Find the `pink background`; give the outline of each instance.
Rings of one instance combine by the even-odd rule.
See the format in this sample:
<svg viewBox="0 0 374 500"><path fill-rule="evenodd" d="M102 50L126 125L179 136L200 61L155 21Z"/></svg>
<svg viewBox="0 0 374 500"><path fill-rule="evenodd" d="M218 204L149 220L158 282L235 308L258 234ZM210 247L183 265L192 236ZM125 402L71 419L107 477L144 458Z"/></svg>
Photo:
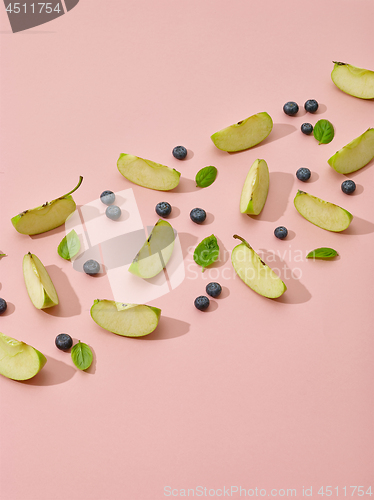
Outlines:
<svg viewBox="0 0 374 500"><path fill-rule="evenodd" d="M118 1L81 0L72 11L51 23L12 35L4 8L0 8L1 82L1 250L9 255L0 261L0 295L8 301L8 312L0 318L1 332L35 346L49 359L41 373L25 384L0 377L1 406L0 493L1 500L156 500L164 498L164 487L183 488L237 486L248 488L296 488L300 498L302 486L313 487L314 497L321 486L340 486L363 485L366 491L373 477L373 198L373 165L349 176L359 185L353 197L340 192L343 178L325 163L334 152L374 125L374 102L356 99L339 91L331 82L332 59L374 69L372 29L374 6L372 0L257 1ZM80 174L85 178L74 198L79 206L91 202L105 189L117 191L133 187L144 225L153 225L158 218L154 210L157 201L169 201L175 209L171 222L179 233L185 257L186 278L180 287L151 303L163 310L158 330L143 340L121 338L97 327L88 314L94 298L111 298L107 278L93 279L77 271L55 253L65 227L33 238L18 234L9 222L13 215L64 194L75 185ZM235 245L234 232L246 238L273 268L280 268L289 291L276 302L258 296L233 275L229 254ZM133 186L116 170L117 157L124 151L175 167L183 174L180 186L168 194ZM211 133L260 111L268 111L276 125L268 139L253 149L232 155L216 150L210 139ZM293 198L299 188L340 205L355 215L349 230L333 235L308 223L293 208ZM22 276L22 256L30 250L48 267L62 304L47 311L37 311L28 299ZM245 177L255 158L266 158L272 180L267 204L259 218L239 214L239 197ZM94 366L86 373L75 370L69 355L55 349L54 337L62 331L89 344L95 352ZM213 232L220 240L222 260L203 275L192 262L188 249ZM337 133L332 143L323 146L299 131L303 121L331 120ZM211 279L220 281L225 291L204 314L194 308L193 301ZM297 261L295 256L321 246L332 246L341 256L332 262ZM220 170L216 182L206 190L196 189L193 179L198 169L213 164ZM190 222L189 211L198 205L210 214L201 227ZM187 161L179 162L170 155L173 146L183 143L190 151ZM302 108L296 117L286 117L281 108L287 100L295 100ZM306 185L296 180L295 172L301 165L312 169L312 180ZM316 116L304 113L304 101L317 98L321 108ZM287 225L291 236L282 242L272 235L277 225ZM301 275L300 279L290 276L291 269Z"/></svg>

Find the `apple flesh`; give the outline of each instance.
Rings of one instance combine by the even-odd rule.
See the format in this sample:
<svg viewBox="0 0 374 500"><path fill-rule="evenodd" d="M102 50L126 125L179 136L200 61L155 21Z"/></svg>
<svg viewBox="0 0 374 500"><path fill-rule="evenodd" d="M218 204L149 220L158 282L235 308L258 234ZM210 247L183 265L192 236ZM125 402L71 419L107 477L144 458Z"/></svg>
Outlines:
<svg viewBox="0 0 374 500"><path fill-rule="evenodd" d="M261 112L251 116L246 119L225 128L217 132L211 136L212 141L218 149L229 152L241 151L252 147L258 144L266 138L270 133L273 127L273 121L269 114L265 112Z"/></svg>
<svg viewBox="0 0 374 500"><path fill-rule="evenodd" d="M368 70L344 63L340 62L334 62L334 67L331 74L332 80L337 87L344 92L355 97L363 99L374 99L374 71Z"/></svg>
<svg viewBox="0 0 374 500"><path fill-rule="evenodd" d="M362 168L370 162L374 157L374 128L369 128L368 130L345 146L332 156L328 161L329 165L338 172L344 174L348 174L356 171Z"/></svg>
<svg viewBox="0 0 374 500"><path fill-rule="evenodd" d="M128 154L121 154L118 160L117 165L118 170L125 178L134 183L147 188L162 191L168 191L174 189L179 183L181 173L164 165Z"/></svg>
<svg viewBox="0 0 374 500"><path fill-rule="evenodd" d="M23 273L27 291L31 301L37 309L45 309L57 305L59 301L57 293L50 277L44 266L36 255L32 254L30 252L24 256L23 263Z"/></svg>
<svg viewBox="0 0 374 500"><path fill-rule="evenodd" d="M44 355L36 349L25 343L12 338L0 333L0 374L8 378L19 381L31 379L33 377L43 368L47 361Z"/></svg>
<svg viewBox="0 0 374 500"><path fill-rule="evenodd" d="M43 233L61 226L66 220L76 209L76 205L71 195L75 191L78 189L82 182L83 178L81 175L79 182L75 188L64 196L42 205L33 209L27 210L12 218L11 221L16 230L21 234L32 235Z"/></svg>
<svg viewBox="0 0 374 500"><path fill-rule="evenodd" d="M91 309L91 316L96 323L101 327L113 333L124 336L131 337L141 337L149 334L154 331L158 324L161 313L160 309L146 305L130 304L126 304L109 300L102 300L96 299Z"/></svg>
<svg viewBox="0 0 374 500"><path fill-rule="evenodd" d="M175 236L174 230L168 222L162 219L159 219L147 240L134 259L128 270L129 272L142 278L147 279L154 277L164 269L172 254L174 246Z"/></svg>
<svg viewBox="0 0 374 500"><path fill-rule="evenodd" d="M266 161L258 158L252 165L247 176L242 190L240 202L240 212L244 214L248 214L259 215L265 204L267 198L269 187L269 170Z"/></svg>
<svg viewBox="0 0 374 500"><path fill-rule="evenodd" d="M231 256L231 260L235 271L245 284L257 293L268 298L279 298L287 289L285 284L276 274L273 270L262 261L260 257L244 239L239 236L235 235L233 237L243 241L233 249Z"/></svg>
<svg viewBox="0 0 374 500"><path fill-rule="evenodd" d="M334 204L321 199L299 190L294 199L294 205L298 212L307 220L320 228L334 232L339 232L348 228L354 216L346 210Z"/></svg>

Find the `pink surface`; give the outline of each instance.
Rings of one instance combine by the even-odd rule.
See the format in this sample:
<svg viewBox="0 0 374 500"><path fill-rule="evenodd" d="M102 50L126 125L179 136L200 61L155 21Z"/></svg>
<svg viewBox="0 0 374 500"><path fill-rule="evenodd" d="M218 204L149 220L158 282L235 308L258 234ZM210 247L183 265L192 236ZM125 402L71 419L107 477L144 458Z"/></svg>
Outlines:
<svg viewBox="0 0 374 500"><path fill-rule="evenodd" d="M0 493L1 500L158 500L166 497L166 486L179 490L201 486L217 490L232 487L274 489L295 488L300 498L303 489L312 487L315 498L320 486L347 487L347 497L353 485L369 487L373 479L373 198L373 164L351 175L359 187L350 198L339 190L343 177L325 163L335 151L374 125L374 102L356 99L339 91L331 82L332 59L374 69L372 42L373 1L290 1L118 1L81 0L71 12L42 27L12 35L4 9L0 7L1 83L1 250L9 255L0 261L0 295L8 301L8 312L0 318L1 332L34 345L49 358L41 374L25 384L0 377L1 404ZM118 192L132 187L144 226L156 223L155 203L165 200L174 205L172 224L178 232L185 260L186 277L179 287L149 303L163 310L157 331L142 340L122 338L100 329L88 315L94 299L112 296L107 275L93 279L79 272L55 253L65 227L34 237L19 235L10 224L10 217L69 191L81 175L85 178L74 198L79 206L95 200L105 188ZM274 302L257 295L234 276L230 261L234 232L245 237L284 278L289 291ZM251 150L232 155L216 150L210 139L211 133L260 111L268 111L276 125L267 140ZM132 185L118 173L115 162L122 151L172 166L182 172L180 186L168 194ZM299 188L344 207L355 215L350 228L342 234L330 233L308 223L294 209L293 198ZM28 250L36 254L46 266L60 295L60 306L38 312L29 301L22 277L22 257ZM249 168L256 158L264 158L269 165L271 184L267 204L258 218L241 215L238 208L241 188ZM54 337L63 331L89 344L95 352L95 364L86 374L75 369L68 354L56 350ZM221 246L221 261L202 274L192 261L189 248L214 232ZM323 146L298 130L304 121L316 122L320 118L330 119L337 133L332 143ZM195 310L193 302L211 279L220 281L225 290L205 314ZM194 175L205 165L215 165L219 172L216 182L205 190L195 188ZM332 262L305 261L306 252L320 246L335 247L341 257ZM189 211L197 205L209 213L206 224L198 226L189 221ZM281 108L287 100L295 100L302 107L297 117L286 117ZM312 169L312 180L306 185L296 180L295 172L301 165ZM183 143L191 152L182 163L171 156L172 147ZM316 116L304 113L302 103L314 97L321 105ZM287 225L291 236L282 242L272 235L277 225Z"/></svg>

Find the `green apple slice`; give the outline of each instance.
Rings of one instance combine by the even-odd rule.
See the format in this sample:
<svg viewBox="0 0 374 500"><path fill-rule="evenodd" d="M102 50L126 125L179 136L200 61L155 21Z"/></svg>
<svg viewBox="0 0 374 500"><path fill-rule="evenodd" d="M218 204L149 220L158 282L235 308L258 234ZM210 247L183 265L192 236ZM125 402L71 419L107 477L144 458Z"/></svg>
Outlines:
<svg viewBox="0 0 374 500"><path fill-rule="evenodd" d="M102 300L96 299L91 309L91 316L96 323L103 328L113 333L124 336L131 337L141 337L149 334L154 331L158 324L161 313L160 309L146 305L130 304L126 304L109 300Z"/></svg>
<svg viewBox="0 0 374 500"><path fill-rule="evenodd" d="M128 154L121 154L118 160L117 165L119 171L125 178L134 183L147 188L163 191L168 191L174 189L179 183L181 173L164 165Z"/></svg>
<svg viewBox="0 0 374 500"><path fill-rule="evenodd" d="M344 174L348 174L356 171L362 168L370 162L374 157L374 128L369 128L368 130L345 146L333 155L328 161L329 165L338 172Z"/></svg>
<svg viewBox="0 0 374 500"><path fill-rule="evenodd" d="M159 220L155 225L150 235L134 259L128 270L129 272L142 278L147 279L154 277L164 269L172 254L174 246L175 235L174 230L168 222L160 218Z"/></svg>
<svg viewBox="0 0 374 500"><path fill-rule="evenodd" d="M298 212L307 220L313 224L323 229L335 232L339 232L348 228L354 216L346 210L334 204L321 199L299 190L294 199L294 204Z"/></svg>
<svg viewBox="0 0 374 500"><path fill-rule="evenodd" d="M217 132L211 136L212 141L218 149L229 152L241 151L252 147L258 144L266 138L270 133L273 127L273 121L269 114L265 112L260 112L246 119L225 128Z"/></svg>
<svg viewBox="0 0 374 500"><path fill-rule="evenodd" d="M55 288L45 268L37 256L29 252L29 253L24 256L23 263L23 274L28 294L33 305L38 309L45 309L57 305L59 301Z"/></svg>
<svg viewBox="0 0 374 500"><path fill-rule="evenodd" d="M334 61L334 67L331 74L332 81L339 89L348 94L363 99L374 99L374 71L368 70L344 63Z"/></svg>
<svg viewBox="0 0 374 500"><path fill-rule="evenodd" d="M64 196L42 205L33 209L27 210L12 218L11 221L16 230L21 234L32 235L43 233L56 228L63 224L66 220L76 209L76 205L71 195L74 192L78 189L82 182L83 177L81 176L76 187Z"/></svg>
<svg viewBox="0 0 374 500"><path fill-rule="evenodd" d="M257 293L268 298L279 298L287 289L284 283L269 266L264 263L259 256L247 242L237 234L233 237L243 241L233 249L231 256L231 260L235 271L245 284Z"/></svg>
<svg viewBox="0 0 374 500"><path fill-rule="evenodd" d="M269 170L266 161L258 158L252 165L247 176L242 190L240 202L240 211L241 213L257 215L261 212L265 204L267 198L269 187Z"/></svg>
<svg viewBox="0 0 374 500"><path fill-rule="evenodd" d="M26 343L19 341L0 333L0 374L8 378L19 381L31 379L33 377L43 368L47 361L44 355L40 352Z"/></svg>

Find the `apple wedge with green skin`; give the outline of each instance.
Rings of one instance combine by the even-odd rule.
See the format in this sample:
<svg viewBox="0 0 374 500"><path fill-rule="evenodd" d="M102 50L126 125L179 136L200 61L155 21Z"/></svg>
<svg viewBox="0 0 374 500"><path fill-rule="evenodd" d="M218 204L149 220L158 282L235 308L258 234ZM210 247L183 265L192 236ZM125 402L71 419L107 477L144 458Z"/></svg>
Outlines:
<svg viewBox="0 0 374 500"><path fill-rule="evenodd" d="M298 212L307 220L313 224L323 229L334 232L341 232L348 228L352 220L353 216L350 212L335 204L323 200L300 190L299 190L294 199L294 205Z"/></svg>
<svg viewBox="0 0 374 500"><path fill-rule="evenodd" d="M33 377L43 368L47 361L44 355L36 349L25 343L0 333L0 374L10 379L21 381L30 379Z"/></svg>
<svg viewBox="0 0 374 500"><path fill-rule="evenodd" d="M168 222L160 218L152 230L150 235L134 259L128 270L131 273L142 278L147 279L154 277L164 269L172 254L174 246L175 236L174 230Z"/></svg>
<svg viewBox="0 0 374 500"><path fill-rule="evenodd" d="M243 282L258 294L268 298L279 298L287 289L284 283L269 266L264 263L260 257L246 241L238 235L234 235L234 238L238 239L242 242L232 250L231 258L232 264L237 275L241 278Z"/></svg>
<svg viewBox="0 0 374 500"><path fill-rule="evenodd" d="M43 233L49 231L58 227L65 223L66 219L75 211L76 205L71 195L74 192L79 188L84 178L81 176L76 187L64 196L42 205L33 209L27 210L12 218L11 221L17 231L22 234L29 235L34 235Z"/></svg>
<svg viewBox="0 0 374 500"><path fill-rule="evenodd" d="M153 332L158 324L161 313L160 309L148 305L130 304L126 304L109 300L102 300L96 299L91 309L91 317L98 325L106 330L116 334L128 337L143 337Z"/></svg>
<svg viewBox="0 0 374 500"><path fill-rule="evenodd" d="M345 63L334 61L334 66L331 75L332 80L337 87L344 92L352 96L363 99L374 99L374 71L361 68Z"/></svg>
<svg viewBox="0 0 374 500"><path fill-rule="evenodd" d="M177 170L155 162L137 157L129 154L121 154L117 163L117 167L120 173L128 180L138 185L151 189L163 191L168 191L173 189L178 186L181 174Z"/></svg>
<svg viewBox="0 0 374 500"><path fill-rule="evenodd" d="M369 128L368 130L345 146L337 152L330 158L328 160L329 165L338 172L344 174L348 174L356 171L362 168L370 162L374 157L374 128Z"/></svg>
<svg viewBox="0 0 374 500"><path fill-rule="evenodd" d="M24 256L23 263L23 273L27 291L31 301L37 309L45 309L57 305L59 301L57 293L50 277L44 266L37 256L29 252L29 253Z"/></svg>
<svg viewBox="0 0 374 500"><path fill-rule="evenodd" d="M257 159L252 165L248 173L242 190L240 202L240 212L246 214L259 215L265 204L267 198L269 187L269 170L266 161L262 159Z"/></svg>
<svg viewBox="0 0 374 500"><path fill-rule="evenodd" d="M269 114L265 112L260 112L221 130L213 134L211 138L216 147L221 150L228 152L235 152L248 149L262 142L270 133L273 127L273 121Z"/></svg>

